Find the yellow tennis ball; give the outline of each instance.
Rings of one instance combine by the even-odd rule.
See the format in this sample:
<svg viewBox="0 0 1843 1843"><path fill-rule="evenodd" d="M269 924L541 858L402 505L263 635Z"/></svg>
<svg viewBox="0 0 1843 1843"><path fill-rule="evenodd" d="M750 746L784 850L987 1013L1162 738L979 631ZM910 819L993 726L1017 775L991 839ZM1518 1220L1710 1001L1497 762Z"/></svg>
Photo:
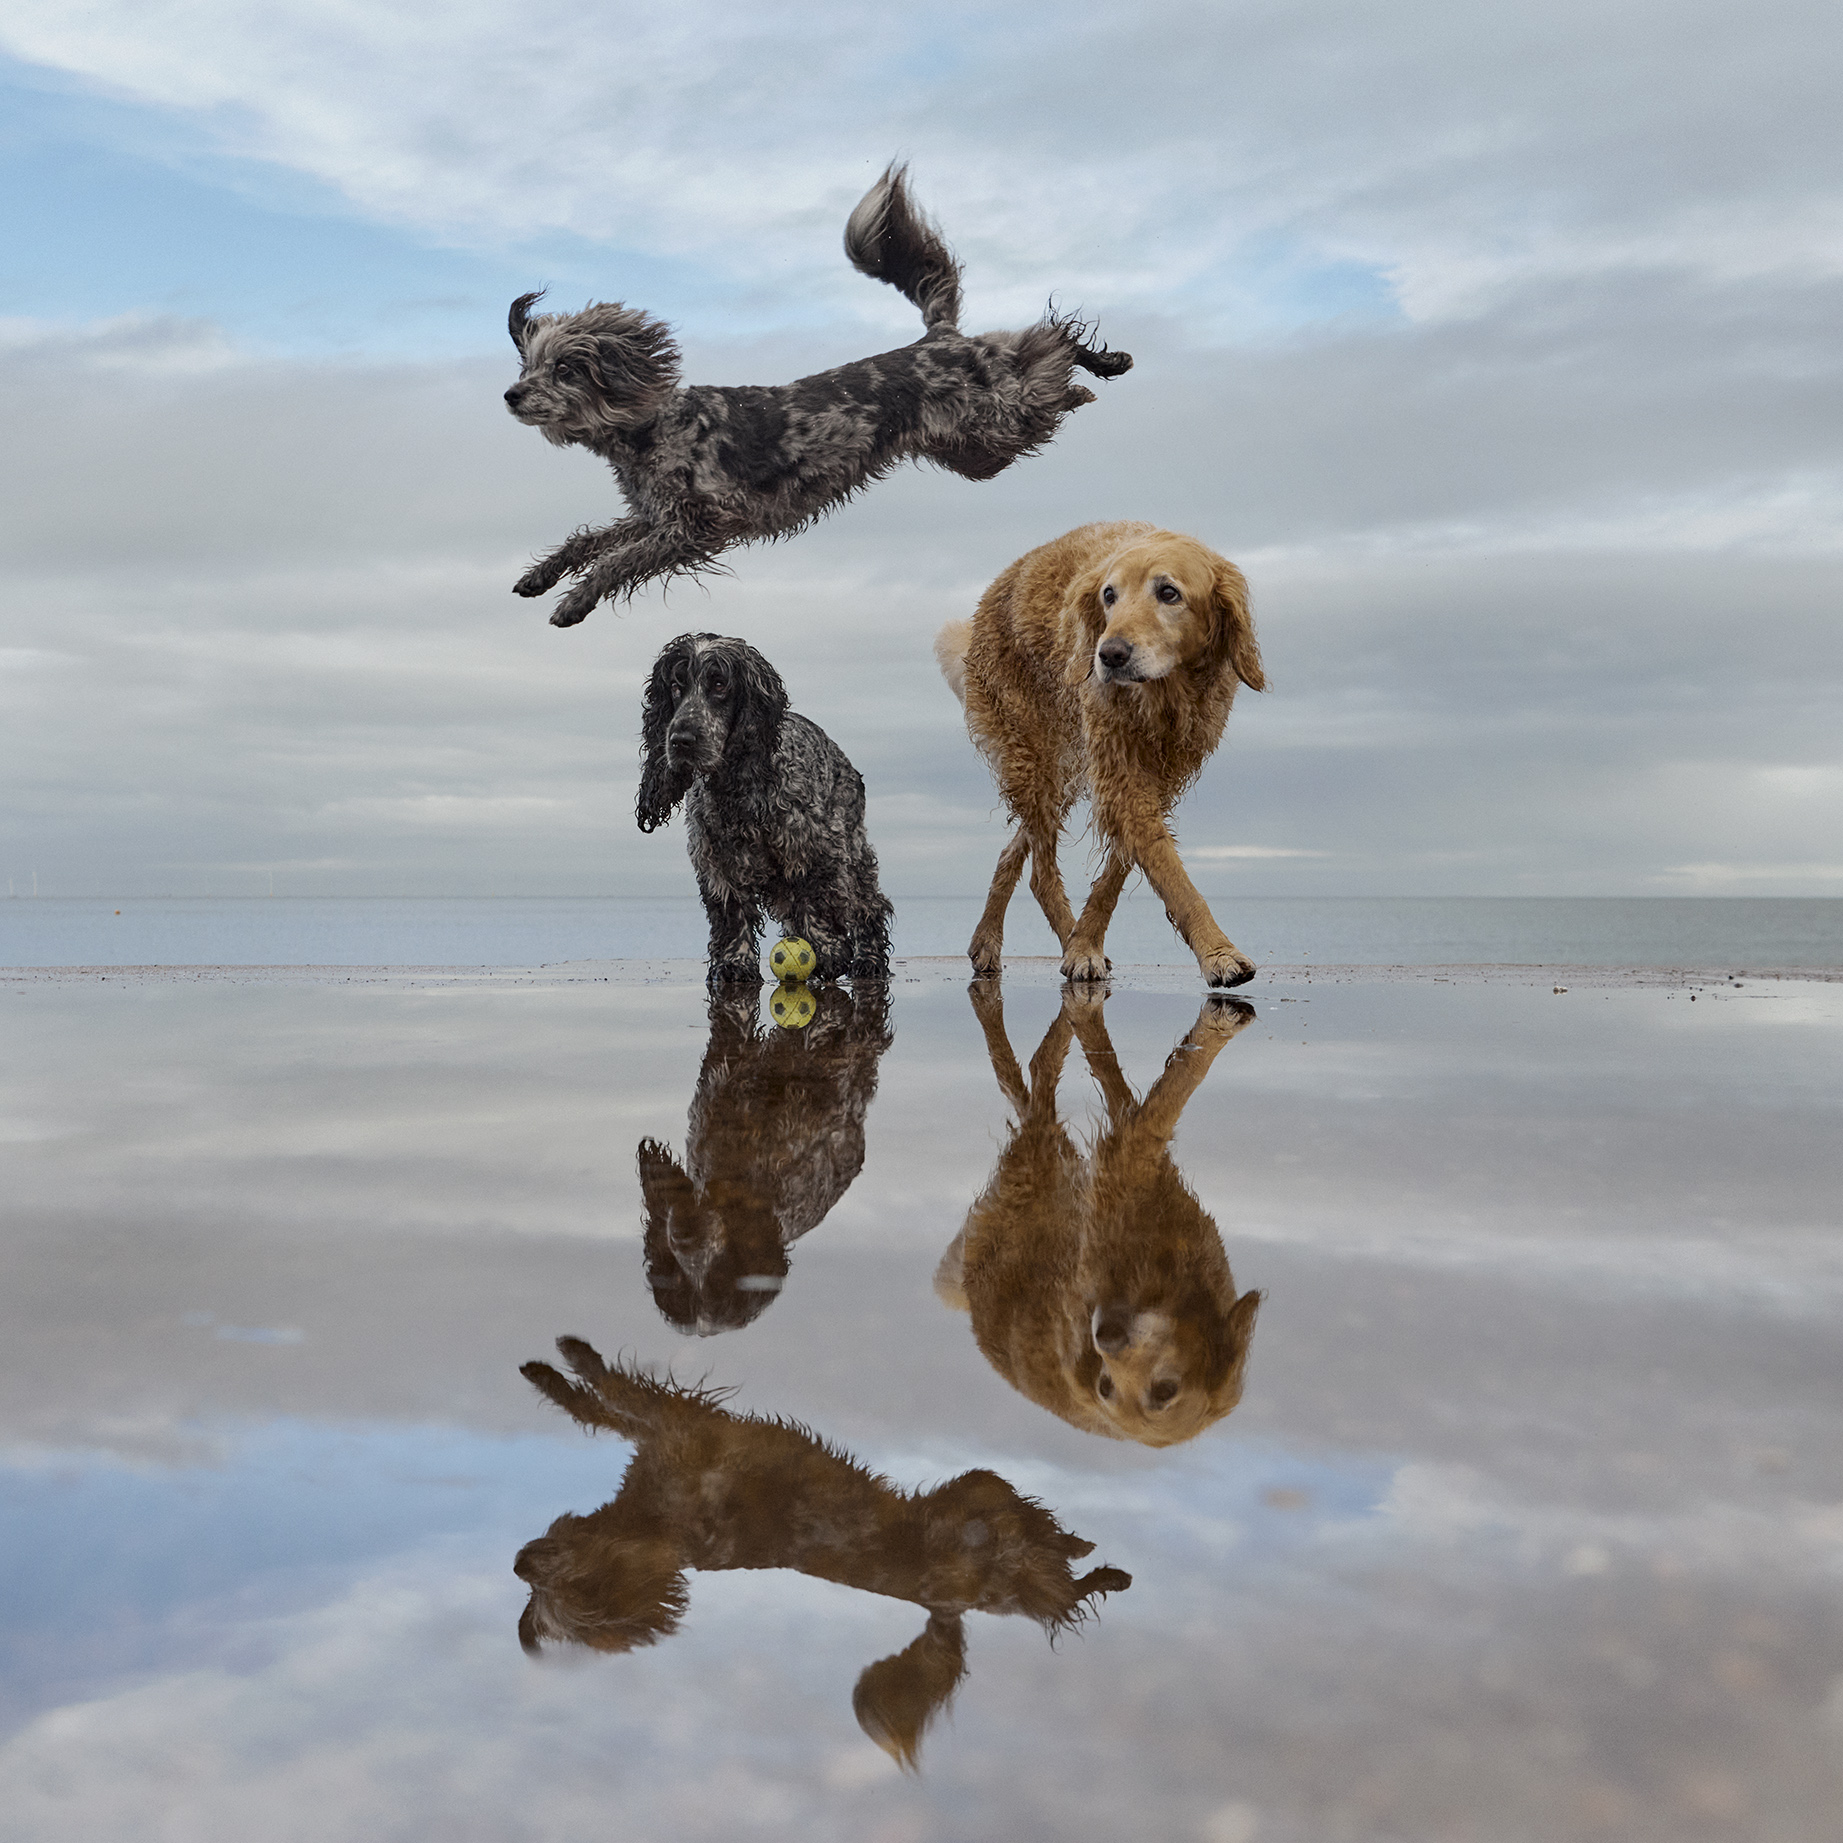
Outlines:
<svg viewBox="0 0 1843 1843"><path fill-rule="evenodd" d="M804 938L790 937L778 941L770 952L769 961L771 970L777 978L785 982L798 982L808 979L816 968L816 952Z"/></svg>
<svg viewBox="0 0 1843 1843"><path fill-rule="evenodd" d="M777 1025L790 1029L802 1029L810 1023L816 1014L816 1001L809 987L802 983L785 983L776 987L769 997L770 1016Z"/></svg>

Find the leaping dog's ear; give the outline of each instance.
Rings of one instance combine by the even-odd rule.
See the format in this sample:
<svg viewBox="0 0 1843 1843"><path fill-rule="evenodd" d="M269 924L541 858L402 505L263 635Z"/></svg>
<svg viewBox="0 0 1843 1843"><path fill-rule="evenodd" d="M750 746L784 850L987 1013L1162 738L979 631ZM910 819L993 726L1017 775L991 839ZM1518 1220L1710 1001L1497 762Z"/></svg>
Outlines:
<svg viewBox="0 0 1843 1843"><path fill-rule="evenodd" d="M522 357L525 353L530 334L529 309L543 297L544 289L522 295L514 300L509 311L508 328L512 341Z"/></svg>
<svg viewBox="0 0 1843 1843"><path fill-rule="evenodd" d="M758 758L763 777L768 776L771 758L778 745L789 702L783 682L773 665L753 647L737 642L735 656L735 684L737 704L727 756L735 756L738 751Z"/></svg>
<svg viewBox="0 0 1843 1843"><path fill-rule="evenodd" d="M667 760L666 735L674 710L671 681L674 669L690 660L694 646L693 636L681 635L662 650L655 662L643 699L642 728L642 774L636 798L636 815L639 829L648 834L668 821L674 808L689 790L692 777L687 771L673 771Z"/></svg>
<svg viewBox="0 0 1843 1843"><path fill-rule="evenodd" d="M1256 692L1268 689L1252 618L1248 585L1241 571L1226 559L1216 558L1212 596L1217 624L1212 651L1218 661L1227 663L1241 682Z"/></svg>
<svg viewBox="0 0 1843 1843"><path fill-rule="evenodd" d="M1103 562L1083 572L1071 581L1065 590L1059 614L1059 640L1065 659L1065 683L1075 687L1084 683L1092 673L1094 652L1105 626L1105 618L1099 597L1107 572L1107 563Z"/></svg>

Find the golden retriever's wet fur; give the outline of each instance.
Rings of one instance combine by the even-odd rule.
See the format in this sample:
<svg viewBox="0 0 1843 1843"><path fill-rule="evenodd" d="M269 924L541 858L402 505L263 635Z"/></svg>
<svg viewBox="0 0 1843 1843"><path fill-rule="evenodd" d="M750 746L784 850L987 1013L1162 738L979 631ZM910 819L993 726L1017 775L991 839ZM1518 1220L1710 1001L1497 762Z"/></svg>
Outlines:
<svg viewBox="0 0 1843 1843"><path fill-rule="evenodd" d="M1244 578L1237 567L1194 539L1136 521L1081 526L1013 563L987 589L972 621L949 622L935 643L942 670L965 707L968 730L994 769L1002 797L1019 825L1004 849L968 955L981 976L1000 969L1004 914L1028 856L1032 889L1063 949L1062 974L1073 981L1104 978L1106 929L1129 873L1142 869L1212 987L1240 985L1256 968L1222 931L1184 869L1168 824L1169 813L1221 739L1237 685L1266 689ZM1079 918L1073 914L1057 865L1057 842L1072 807L1086 794L1107 859Z"/></svg>
<svg viewBox="0 0 1843 1843"><path fill-rule="evenodd" d="M871 1665L861 1674L852 1704L864 1731L903 1765L913 1766L924 1729L948 1702L965 1673L962 1614L972 1610L1029 1616L1052 1635L1087 1616L1096 1597L1130 1587L1131 1576L1106 1566L1076 1577L1070 1567L1095 1545L1062 1529L1051 1512L988 1470L971 1470L929 1491L905 1492L798 1425L728 1412L720 1393L684 1388L625 1367L610 1367L587 1342L565 1337L557 1345L575 1380L540 1362L525 1363L521 1373L584 1427L613 1430L638 1446L615 1499L588 1516L564 1515L519 1552L513 1568L532 1590L518 1629L524 1647L535 1654L546 1640L568 1640L613 1653L630 1650L674 1633L687 1609L686 1570L784 1568L921 1605L929 1614L923 1633L901 1652Z"/></svg>
<svg viewBox="0 0 1843 1843"><path fill-rule="evenodd" d="M1190 1439L1226 1415L1239 1403L1260 1293L1238 1294L1217 1228L1175 1169L1168 1148L1180 1115L1221 1049L1256 1014L1241 1000L1212 996L1143 1101L1136 1100L1119 1069L1102 1017L1102 998L1083 988L1065 988L1062 1009L1033 1058L1026 1081L1005 1034L1001 998L995 982L974 980L970 991L1000 1086L1016 1111L1017 1124L991 1178L940 1265L935 1288L948 1304L969 1311L978 1347L1002 1376L1031 1400L1084 1431L1163 1447ZM1107 1125L1088 1154L1077 1149L1057 1114L1056 1088L1072 1036L1078 1039L1106 1103Z"/></svg>

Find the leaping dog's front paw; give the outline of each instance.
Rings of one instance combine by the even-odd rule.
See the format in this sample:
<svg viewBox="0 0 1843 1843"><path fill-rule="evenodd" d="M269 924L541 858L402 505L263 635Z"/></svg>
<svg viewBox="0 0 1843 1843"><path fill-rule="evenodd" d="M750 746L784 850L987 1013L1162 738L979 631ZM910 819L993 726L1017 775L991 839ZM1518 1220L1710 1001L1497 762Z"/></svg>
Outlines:
<svg viewBox="0 0 1843 1843"><path fill-rule="evenodd" d="M525 598L534 598L549 592L568 572L568 566L563 559L553 555L536 560L514 585L513 593Z"/></svg>
<svg viewBox="0 0 1843 1843"><path fill-rule="evenodd" d="M1073 982L1096 982L1105 981L1111 969L1111 963L1099 948L1088 948L1072 944L1066 952L1061 964L1061 974L1064 979Z"/></svg>
<svg viewBox="0 0 1843 1843"><path fill-rule="evenodd" d="M596 605L600 597L596 592L585 587L577 587L561 599L550 617L550 624L559 627L573 626L583 621Z"/></svg>
<svg viewBox="0 0 1843 1843"><path fill-rule="evenodd" d="M1199 962L1207 983L1210 987L1231 987L1241 985L1252 979L1257 971L1256 965L1232 945L1200 956Z"/></svg>

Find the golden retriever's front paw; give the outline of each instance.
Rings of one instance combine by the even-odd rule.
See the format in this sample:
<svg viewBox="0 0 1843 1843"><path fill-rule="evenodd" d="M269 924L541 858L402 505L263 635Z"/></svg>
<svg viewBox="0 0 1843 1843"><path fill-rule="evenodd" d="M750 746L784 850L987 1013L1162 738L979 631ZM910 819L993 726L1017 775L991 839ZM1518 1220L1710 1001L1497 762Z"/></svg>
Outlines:
<svg viewBox="0 0 1843 1843"><path fill-rule="evenodd" d="M1061 966L1062 978L1074 982L1101 982L1107 979L1112 964L1098 948L1090 948L1077 943L1071 943L1064 956Z"/></svg>
<svg viewBox="0 0 1843 1843"><path fill-rule="evenodd" d="M982 978L997 976L1002 971L1001 940L993 938L983 933L975 935L969 947L968 954L975 975Z"/></svg>
<svg viewBox="0 0 1843 1843"><path fill-rule="evenodd" d="M1253 1005L1218 988L1207 995L1196 1026L1198 1034L1226 1042L1255 1020L1257 1014Z"/></svg>
<svg viewBox="0 0 1843 1843"><path fill-rule="evenodd" d="M1253 978L1257 970L1256 965L1236 948L1228 947L1199 956L1200 965L1208 985L1215 987L1232 987L1245 983Z"/></svg>

